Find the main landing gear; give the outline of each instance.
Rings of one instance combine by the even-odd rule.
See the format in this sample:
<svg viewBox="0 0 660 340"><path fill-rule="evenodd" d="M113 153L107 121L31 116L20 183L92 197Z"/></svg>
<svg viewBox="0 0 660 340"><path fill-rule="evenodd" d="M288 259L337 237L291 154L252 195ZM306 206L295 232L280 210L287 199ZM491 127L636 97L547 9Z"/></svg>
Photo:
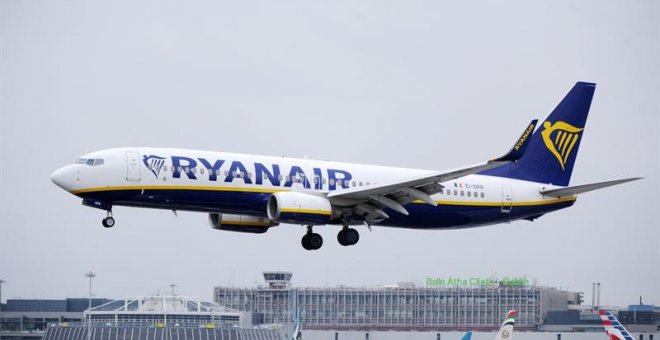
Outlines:
<svg viewBox="0 0 660 340"><path fill-rule="evenodd" d="M359 240L359 234L357 230L352 228L347 227L349 226L344 226L340 232L338 233L337 238L338 242L343 246L348 246L355 245Z"/></svg>
<svg viewBox="0 0 660 340"><path fill-rule="evenodd" d="M314 233L312 230L312 226L307 226L307 233L301 238L301 243L304 249L309 250L316 250L320 249L323 244L323 239L320 234Z"/></svg>
<svg viewBox="0 0 660 340"><path fill-rule="evenodd" d="M115 220L112 216L112 212L109 209L108 213L108 216L102 220L102 225L106 228L112 228L115 224Z"/></svg>
<svg viewBox="0 0 660 340"><path fill-rule="evenodd" d="M321 235L313 232L312 226L307 226L307 233L302 237L301 242L304 249L309 250L316 250L320 249L323 244L323 239ZM343 246L351 246L356 244L359 240L359 234L356 229L350 228L347 225L338 233L337 238L338 242Z"/></svg>

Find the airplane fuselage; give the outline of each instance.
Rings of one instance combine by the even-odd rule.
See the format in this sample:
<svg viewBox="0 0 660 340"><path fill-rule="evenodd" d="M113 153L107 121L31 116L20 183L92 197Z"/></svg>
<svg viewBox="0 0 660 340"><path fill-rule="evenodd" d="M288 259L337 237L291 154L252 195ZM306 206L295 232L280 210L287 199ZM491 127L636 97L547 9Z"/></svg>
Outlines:
<svg viewBox="0 0 660 340"><path fill-rule="evenodd" d="M84 199L84 204L107 210L114 206L127 206L216 213L225 213L266 217L266 205L271 194L277 192L298 192L316 195L326 195L331 192L401 181L433 172L425 170L290 158L164 148L119 148L99 151L82 156L78 163L66 166L53 174L53 180L64 189ZM409 216L386 210L389 217L376 225L420 229L460 228L493 224L521 219L532 219L548 212L571 206L576 197L556 198L542 196L539 192L553 187L529 181L482 175L469 175L456 180L442 183L444 190L432 196L437 207L416 201L406 205Z"/></svg>

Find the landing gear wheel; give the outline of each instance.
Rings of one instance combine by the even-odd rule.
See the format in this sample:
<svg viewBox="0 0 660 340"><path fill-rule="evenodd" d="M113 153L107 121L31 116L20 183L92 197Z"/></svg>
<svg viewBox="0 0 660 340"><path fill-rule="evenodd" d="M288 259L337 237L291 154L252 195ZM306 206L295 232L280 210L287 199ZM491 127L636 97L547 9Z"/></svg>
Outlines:
<svg viewBox="0 0 660 340"><path fill-rule="evenodd" d="M308 235L304 235L301 240L301 244L304 249L307 250L311 250L311 248L309 244Z"/></svg>
<svg viewBox="0 0 660 340"><path fill-rule="evenodd" d="M337 238L340 245L344 246L348 246L355 245L359 240L359 235L358 231L352 228L345 227L338 233Z"/></svg>
<svg viewBox="0 0 660 340"><path fill-rule="evenodd" d="M302 237L301 242L301 244L305 250L317 250L321 248L323 244L323 239L321 235L316 233L313 233L311 227L308 227L308 232Z"/></svg>
<svg viewBox="0 0 660 340"><path fill-rule="evenodd" d="M321 235L316 233L311 233L313 234L308 235L308 245L310 246L311 250L317 250L321 248L323 244L323 239Z"/></svg>
<svg viewBox="0 0 660 340"><path fill-rule="evenodd" d="M102 220L102 225L106 228L111 228L115 225L115 221L113 217L112 216L108 216Z"/></svg>

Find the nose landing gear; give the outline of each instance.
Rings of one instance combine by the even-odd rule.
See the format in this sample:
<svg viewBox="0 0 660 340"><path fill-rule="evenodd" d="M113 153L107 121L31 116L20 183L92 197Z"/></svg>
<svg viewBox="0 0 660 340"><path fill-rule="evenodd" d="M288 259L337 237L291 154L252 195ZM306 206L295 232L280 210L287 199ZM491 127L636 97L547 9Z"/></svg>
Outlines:
<svg viewBox="0 0 660 340"><path fill-rule="evenodd" d="M102 220L102 225L106 228L112 228L115 224L115 220L112 216L112 213L109 209L108 212L108 216Z"/></svg>

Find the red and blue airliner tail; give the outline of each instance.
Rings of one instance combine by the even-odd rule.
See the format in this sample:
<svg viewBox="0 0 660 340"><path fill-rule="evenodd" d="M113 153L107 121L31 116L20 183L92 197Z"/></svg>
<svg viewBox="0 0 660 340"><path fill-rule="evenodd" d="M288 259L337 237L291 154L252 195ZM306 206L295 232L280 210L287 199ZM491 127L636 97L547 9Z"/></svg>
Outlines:
<svg viewBox="0 0 660 340"><path fill-rule="evenodd" d="M610 340L634 340L634 339L621 323L617 319L611 312L607 311L598 311L606 333Z"/></svg>

